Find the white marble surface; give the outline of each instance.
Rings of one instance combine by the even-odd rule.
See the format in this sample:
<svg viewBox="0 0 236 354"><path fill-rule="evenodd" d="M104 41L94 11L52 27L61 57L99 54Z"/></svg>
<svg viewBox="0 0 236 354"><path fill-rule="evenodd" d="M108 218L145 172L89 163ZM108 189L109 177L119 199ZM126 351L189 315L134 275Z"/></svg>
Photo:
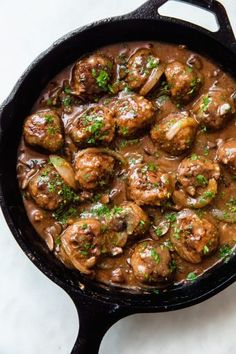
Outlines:
<svg viewBox="0 0 236 354"><path fill-rule="evenodd" d="M69 297L35 268L25 256L12 237L0 212L0 350L0 354L68 354L73 345L78 329L78 323L76 311ZM122 320L109 330L102 343L100 354L129 354L133 353L140 354L168 354L172 353L179 354L185 353L192 354L231 354L235 352L236 340L235 332L236 322L236 284L232 286L213 298L197 306L180 311L162 314L156 314L136 315ZM1 75L0 96L0 102L7 96L19 76L36 56L58 38L69 31L89 22L106 17L125 13L134 9L145 1L141 0L44 0L37 1L26 0L0 0L0 71ZM195 10L185 8L173 3L166 6L165 12L188 19L207 27L212 25L206 16L199 15ZM236 0L222 0L227 9L233 26L236 31Z"/></svg>

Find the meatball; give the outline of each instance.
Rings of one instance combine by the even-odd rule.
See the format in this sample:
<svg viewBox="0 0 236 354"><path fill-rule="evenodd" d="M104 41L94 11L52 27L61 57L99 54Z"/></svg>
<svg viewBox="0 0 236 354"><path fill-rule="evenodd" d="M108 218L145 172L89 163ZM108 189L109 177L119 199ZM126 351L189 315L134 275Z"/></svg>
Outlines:
<svg viewBox="0 0 236 354"><path fill-rule="evenodd" d="M113 157L105 153L102 153L99 149L93 148L95 149L88 149L80 152L76 155L74 160L75 178L79 183L80 187L83 189L90 190L107 185L110 180L114 170L115 161Z"/></svg>
<svg viewBox="0 0 236 354"><path fill-rule="evenodd" d="M188 158L184 158L178 167L177 174L177 180L182 186L190 195L194 195L196 191L196 188L201 187L205 187L208 183L210 179L218 180L220 176L220 168L218 163L212 161L200 156L194 154Z"/></svg>
<svg viewBox="0 0 236 354"><path fill-rule="evenodd" d="M129 198L134 201L139 205L148 205L159 206L166 202L171 196L174 189L174 180L173 175L163 172L157 168L154 164L147 164L143 163L135 166L130 172L128 178L128 190Z"/></svg>
<svg viewBox="0 0 236 354"><path fill-rule="evenodd" d="M218 163L212 161L194 154L192 156L183 160L180 164L177 171L177 180L182 190L174 192L173 197L174 201L178 204L183 206L187 206L196 208L200 208L205 206L210 203L215 196L217 189L217 182L220 176L220 168Z"/></svg>
<svg viewBox="0 0 236 354"><path fill-rule="evenodd" d="M109 91L109 86L111 82L112 78L113 68L113 61L109 58L103 54L95 54L88 57L78 61L75 65L73 69L73 79L74 93L79 96L91 98L95 97L105 92Z"/></svg>
<svg viewBox="0 0 236 354"><path fill-rule="evenodd" d="M210 90L207 95L202 95L193 107L193 111L196 115L196 119L201 125L205 126L210 129L219 129L232 117L235 112L233 102L229 94L226 90L214 87L216 88Z"/></svg>
<svg viewBox="0 0 236 354"><path fill-rule="evenodd" d="M202 82L202 78L197 70L182 63L177 61L173 61L166 66L165 73L166 77L170 90L172 98L176 101L183 103L188 103L194 97L195 97L199 90Z"/></svg>
<svg viewBox="0 0 236 354"><path fill-rule="evenodd" d="M103 221L104 229L104 235L106 242L104 249L104 252L113 256L123 253L123 249L129 241L142 236L147 232L150 224L149 219L147 215L139 206L132 202L124 202L118 206L115 206Z"/></svg>
<svg viewBox="0 0 236 354"><path fill-rule="evenodd" d="M209 256L217 249L219 241L219 235L215 225L206 219L200 218L191 210L185 209L180 212L177 216L176 223L172 226L170 238L175 249L179 256L185 260L191 263L200 263L205 256Z"/></svg>
<svg viewBox="0 0 236 354"><path fill-rule="evenodd" d="M117 99L112 109L113 111L118 133L121 136L129 136L135 134L139 130L144 128L149 125L152 121L154 117L154 108L151 102L141 96L135 95L130 95L122 98Z"/></svg>
<svg viewBox="0 0 236 354"><path fill-rule="evenodd" d="M75 117L69 125L68 132L71 138L76 144L84 146L90 145L103 144L108 144L113 140L115 131L115 126L113 116L111 111L107 107L100 105L93 105Z"/></svg>
<svg viewBox="0 0 236 354"><path fill-rule="evenodd" d="M23 133L25 141L30 145L40 147L52 152L55 152L62 148L64 142L62 124L61 120L57 114L52 110L47 110L43 111L39 111L27 117L24 123Z"/></svg>
<svg viewBox="0 0 236 354"><path fill-rule="evenodd" d="M216 157L217 161L224 165L228 167L232 173L235 173L236 171L236 139L230 139L230 140L223 142L220 143L217 150Z"/></svg>
<svg viewBox="0 0 236 354"><path fill-rule="evenodd" d="M158 67L160 60L159 58L155 57L149 49L144 49L137 50L131 57L128 62L128 67L127 65L128 73L128 74L126 78L126 82L127 82L130 89L133 90L138 90L145 84L153 70L154 69Z"/></svg>
<svg viewBox="0 0 236 354"><path fill-rule="evenodd" d="M163 282L170 281L172 277L173 272L172 261L170 253L168 248L163 245L159 245L157 242L151 241L145 241L138 244L135 248L133 253L131 257L131 264L133 271L135 277L142 283L150 283Z"/></svg>
<svg viewBox="0 0 236 354"><path fill-rule="evenodd" d="M138 205L132 202L126 201L119 205L119 207L114 209L114 212L111 217L109 221L109 229L116 230L117 232L124 231L126 232L129 239L144 235L147 231L150 224L148 216Z"/></svg>
<svg viewBox="0 0 236 354"><path fill-rule="evenodd" d="M52 165L46 164L35 174L30 178L28 185L28 191L38 206L45 209L49 210L53 210L57 209L60 205L66 204L74 200L79 200L79 196L77 196L73 190L67 185Z"/></svg>
<svg viewBox="0 0 236 354"><path fill-rule="evenodd" d="M161 149L173 155L179 155L190 148L193 142L196 135L197 129L197 123L194 118L192 118L188 112L179 112L177 113L172 113L159 122L155 124L151 130L151 137L154 142L158 143Z"/></svg>
<svg viewBox="0 0 236 354"><path fill-rule="evenodd" d="M66 254L70 261L73 266L81 272L85 274L91 274L91 268L95 266L100 255L103 243L103 239L101 229L101 224L98 220L94 219L81 219L68 227L61 235L61 247Z"/></svg>

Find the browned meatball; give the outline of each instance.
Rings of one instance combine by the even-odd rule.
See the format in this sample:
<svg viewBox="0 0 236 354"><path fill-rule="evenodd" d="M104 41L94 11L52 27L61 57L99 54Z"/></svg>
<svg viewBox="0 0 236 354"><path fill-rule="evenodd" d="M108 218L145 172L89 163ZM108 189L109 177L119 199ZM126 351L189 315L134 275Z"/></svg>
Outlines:
<svg viewBox="0 0 236 354"><path fill-rule="evenodd" d="M186 209L178 213L176 223L172 225L171 233L170 237L173 245L176 251L182 258L191 263L199 263L202 261L203 257L211 255L218 247L219 239L218 231L217 230L213 223L203 218L200 219L192 210Z"/></svg>
<svg viewBox="0 0 236 354"><path fill-rule="evenodd" d="M133 253L131 257L131 264L135 277L142 283L150 283L163 282L171 280L173 271L171 264L172 259L168 248L163 245L160 246L157 242L151 241L145 241L138 244L135 248Z"/></svg>
<svg viewBox="0 0 236 354"><path fill-rule="evenodd" d="M110 218L109 223L109 229L118 231L116 232L125 231L127 234L127 238L135 238L144 235L148 229L150 224L148 216L138 205L132 202L127 201L120 204L119 207L113 209L113 212Z"/></svg>
<svg viewBox="0 0 236 354"><path fill-rule="evenodd" d="M158 206L166 202L171 196L174 189L174 180L172 175L161 171L158 167L153 164L138 164L130 171L128 179L128 190L129 198L135 201L139 205L154 205Z"/></svg>
<svg viewBox="0 0 236 354"><path fill-rule="evenodd" d="M73 70L73 79L74 93L79 96L91 97L94 96L99 95L109 90L109 85L112 79L113 65L113 61L109 58L103 54L94 54L77 62Z"/></svg>
<svg viewBox="0 0 236 354"><path fill-rule="evenodd" d="M226 90L214 87L216 88L210 90L207 94L200 97L200 98L193 107L193 111L196 115L196 117L199 123L211 129L218 129L222 127L230 118L232 118L235 112L234 105L229 93Z"/></svg>
<svg viewBox="0 0 236 354"><path fill-rule="evenodd" d="M234 173L236 172L236 139L231 139L224 142L221 142L218 147L217 154L216 152L216 157L217 161L226 166Z"/></svg>
<svg viewBox="0 0 236 354"><path fill-rule="evenodd" d="M100 105L93 105L75 117L70 124L68 130L69 134L74 142L79 145L85 146L89 145L104 144L108 144L113 140L114 136L115 128L114 119L111 111L107 107Z"/></svg>
<svg viewBox="0 0 236 354"><path fill-rule="evenodd" d="M90 152L90 149L85 150L78 153L75 157L74 163L75 175L75 179L78 181L81 188L84 189L90 190L107 185L110 180L114 170L115 161L113 157L105 153L103 153L98 149L93 148Z"/></svg>
<svg viewBox="0 0 236 354"><path fill-rule="evenodd" d="M202 78L197 70L182 63L177 61L173 61L166 66L165 73L168 84L170 88L171 95L174 100L184 103L188 103L192 98L196 96L202 83Z"/></svg>
<svg viewBox="0 0 236 354"><path fill-rule="evenodd" d="M79 196L67 185L65 183L61 177L52 165L46 163L37 173L33 175L28 184L28 191L36 203L38 205L42 208L50 210L55 210L61 205L66 204L72 201L79 201Z"/></svg>
<svg viewBox="0 0 236 354"><path fill-rule="evenodd" d="M151 130L151 136L152 140L158 144L162 150L169 153L173 155L179 155L191 147L197 132L197 123L194 118L192 118L188 112L180 112L176 113L172 113L159 122L155 124Z"/></svg>
<svg viewBox="0 0 236 354"><path fill-rule="evenodd" d="M133 90L138 90L145 84L149 77L152 71L158 67L160 60L159 58L155 57L149 49L144 48L137 51L133 54L128 63L128 74L126 78L126 82L127 82L130 89Z"/></svg>
<svg viewBox="0 0 236 354"><path fill-rule="evenodd" d="M54 111L50 110L46 110L44 111L39 111L27 117L24 124L23 132L25 140L29 145L41 147L52 152L55 152L62 148L64 142L62 124L61 120L58 115Z"/></svg>
<svg viewBox="0 0 236 354"><path fill-rule="evenodd" d="M177 171L177 180L182 186L190 195L194 195L197 187L203 187L207 185L210 179L218 180L220 176L220 169L219 164L203 157L194 154L188 158L185 158L180 164Z"/></svg>
<svg viewBox="0 0 236 354"><path fill-rule="evenodd" d="M94 219L81 219L70 226L62 233L61 238L61 246L63 250L66 254L69 260L73 266L81 272L85 274L91 274L91 268L94 267L101 253L102 246L104 241L102 235L101 228L101 224L98 220Z"/></svg>
<svg viewBox="0 0 236 354"><path fill-rule="evenodd" d="M205 206L210 203L215 196L217 189L217 182L220 176L220 168L218 163L212 161L200 156L193 154L192 156L183 160L180 164L177 171L177 180L179 183L182 190L174 192L173 197L174 201L182 206L189 207L200 208Z"/></svg>
<svg viewBox="0 0 236 354"><path fill-rule="evenodd" d="M112 110L114 114L116 125L118 129L118 134L121 136L128 136L132 135L137 132L137 131L146 127L151 123L154 117L154 108L151 102L141 96L137 95L128 95L130 96L125 96L121 98L117 99L113 105Z"/></svg>

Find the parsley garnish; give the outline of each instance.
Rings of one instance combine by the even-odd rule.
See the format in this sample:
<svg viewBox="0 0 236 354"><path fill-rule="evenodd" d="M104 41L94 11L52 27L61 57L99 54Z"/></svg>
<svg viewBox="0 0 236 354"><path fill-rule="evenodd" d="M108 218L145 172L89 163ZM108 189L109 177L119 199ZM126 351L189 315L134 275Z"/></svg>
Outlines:
<svg viewBox="0 0 236 354"><path fill-rule="evenodd" d="M190 272L187 276L186 280L187 279L189 281L195 281L197 279L197 275L193 272Z"/></svg>

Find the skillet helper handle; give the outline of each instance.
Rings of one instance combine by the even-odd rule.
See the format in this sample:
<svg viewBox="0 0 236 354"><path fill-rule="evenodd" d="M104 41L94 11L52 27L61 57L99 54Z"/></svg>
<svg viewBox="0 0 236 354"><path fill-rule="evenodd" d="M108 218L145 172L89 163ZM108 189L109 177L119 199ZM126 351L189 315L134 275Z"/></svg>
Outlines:
<svg viewBox="0 0 236 354"><path fill-rule="evenodd" d="M71 296L76 306L78 312L80 325L79 330L78 336L71 352L71 354L98 354L100 345L103 338L105 334L111 326L119 320L127 315L118 305L101 302L94 299L86 298L84 296L78 295L77 297Z"/></svg>
<svg viewBox="0 0 236 354"><path fill-rule="evenodd" d="M236 41L235 36L230 23L226 10L222 4L215 0L176 0L176 1L190 4L207 10L213 13L217 20L219 27L218 31L214 32L209 31L205 30L214 38L224 42L228 46L236 52ZM170 0L149 0L138 8L138 9L128 14L128 17L139 18L146 18L157 19L166 18L163 16L158 13L158 9Z"/></svg>

